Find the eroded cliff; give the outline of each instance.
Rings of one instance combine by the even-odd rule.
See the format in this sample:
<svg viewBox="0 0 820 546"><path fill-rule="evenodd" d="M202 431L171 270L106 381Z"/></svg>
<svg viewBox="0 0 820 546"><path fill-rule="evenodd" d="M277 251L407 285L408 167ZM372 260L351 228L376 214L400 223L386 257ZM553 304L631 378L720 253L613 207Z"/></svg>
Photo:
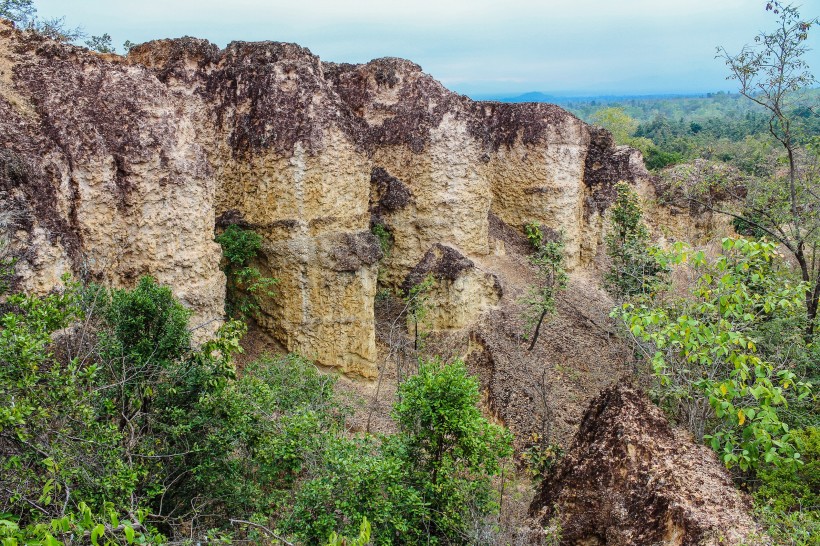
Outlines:
<svg viewBox="0 0 820 546"><path fill-rule="evenodd" d="M206 41L188 38L152 42L136 47L124 58L57 43L2 23L0 32L0 184L4 208L18 212L13 242L20 259L20 281L26 289L44 291L55 285L63 271L124 286L147 273L172 286L207 334L221 320L225 287L213 231L235 222L252 228L265 237L260 269L280 279L277 297L264 302L260 324L289 349L363 377L376 375L374 303L379 267L382 282L398 288L423 270L438 278L432 314L439 328L461 328L498 302L503 287L477 264L504 245L489 233L490 214L516 229L532 220L564 234L569 267L585 266L595 257L613 182L647 177L637 152L614 146L610 137L553 105L481 103L451 92L409 61L387 58L360 65L324 63L308 50L292 44L231 42L223 51ZM392 249L385 257L370 229L376 222L390 232ZM451 258L461 264L455 273L440 265Z"/></svg>

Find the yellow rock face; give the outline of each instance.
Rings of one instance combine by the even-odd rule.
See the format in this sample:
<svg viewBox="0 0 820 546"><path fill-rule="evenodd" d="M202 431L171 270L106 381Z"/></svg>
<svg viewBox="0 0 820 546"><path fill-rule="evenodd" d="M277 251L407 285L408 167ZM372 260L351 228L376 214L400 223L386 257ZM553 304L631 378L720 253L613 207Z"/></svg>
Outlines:
<svg viewBox="0 0 820 546"><path fill-rule="evenodd" d="M17 214L18 222L11 242L18 254L22 288L41 293L53 289L63 272L119 287L132 286L140 276L151 275L175 289L176 296L193 311L192 326L200 339L214 332L222 317L226 281L218 265L221 250L212 238L216 183L206 153L193 128L202 122L200 106L196 99L177 97L143 68L113 64L78 48L52 42L33 34L14 31L8 24L0 24L0 55L4 80L0 101L0 206Z"/></svg>

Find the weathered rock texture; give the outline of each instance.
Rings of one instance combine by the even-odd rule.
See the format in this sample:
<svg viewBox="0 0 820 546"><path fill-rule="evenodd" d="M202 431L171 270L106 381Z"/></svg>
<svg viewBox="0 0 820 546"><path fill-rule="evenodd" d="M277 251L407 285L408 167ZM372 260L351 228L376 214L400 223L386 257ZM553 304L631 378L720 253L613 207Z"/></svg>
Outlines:
<svg viewBox="0 0 820 546"><path fill-rule="evenodd" d="M634 152L614 147L609 136L553 105L483 103L452 93L409 61L387 58L360 65L325 63L305 49L292 44L233 42L224 51L205 41L189 38L151 42L134 48L126 58L98 54L15 30L9 23L0 23L0 190L5 208L16 207L24 212L15 235L25 288L48 291L65 271L128 286L145 273L171 285L201 323L221 318L225 290L213 228L239 221L263 235L265 242L260 267L280 279L277 298L263 304L262 325L287 346L323 363L365 375L375 374L373 301L379 267L384 281L398 287L429 253L450 247L468 261L495 251L487 230L490 212L514 228L534 220L564 234L570 268L593 260L613 182L647 175ZM440 287L435 322L440 328L460 327L497 301L499 287L479 269L472 266ZM370 229L376 222L391 232L393 247L384 260Z"/></svg>
<svg viewBox="0 0 820 546"><path fill-rule="evenodd" d="M748 512L751 504L734 487L730 477L713 452L704 446L696 445L687 433L671 429L661 411L636 390L622 384L607 388L592 402L583 419L573 445L554 473L542 485L531 507L531 513L546 522L557 511L562 525L562 544L622 546L635 545L657 545L754 544L757 530Z"/></svg>

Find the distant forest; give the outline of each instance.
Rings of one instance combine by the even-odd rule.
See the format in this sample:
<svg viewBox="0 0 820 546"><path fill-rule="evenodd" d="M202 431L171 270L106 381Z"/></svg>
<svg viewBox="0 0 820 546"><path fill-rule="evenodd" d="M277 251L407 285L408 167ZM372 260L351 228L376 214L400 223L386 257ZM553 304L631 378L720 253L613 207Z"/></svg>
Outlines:
<svg viewBox="0 0 820 546"><path fill-rule="evenodd" d="M658 169L674 164L701 158L726 162L751 175L763 175L773 167L771 163L773 142L768 127L770 117L767 111L741 95L722 91L697 96L589 97L556 97L539 93L530 93L516 97L499 99L503 102L550 102L558 104L585 121L603 126L613 132L617 143L631 145L641 150L650 169ZM820 98L820 88L802 90L801 96L790 104L792 118L798 122L795 126L797 139L804 144L820 135L820 113L814 107Z"/></svg>

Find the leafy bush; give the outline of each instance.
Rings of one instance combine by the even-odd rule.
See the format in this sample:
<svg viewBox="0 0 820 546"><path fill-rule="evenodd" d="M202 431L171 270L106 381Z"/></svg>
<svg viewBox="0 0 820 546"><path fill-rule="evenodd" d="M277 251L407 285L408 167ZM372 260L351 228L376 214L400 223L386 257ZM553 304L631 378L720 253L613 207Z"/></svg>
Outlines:
<svg viewBox="0 0 820 546"><path fill-rule="evenodd" d="M626 304L615 312L624 322L651 364L657 383L656 395L675 417L685 423L697 438L706 438L727 466L749 471L768 465L795 466L800 456L795 449L789 427L780 417L788 401L808 397L812 385L800 382L790 367L765 360L758 352L754 330L761 323L781 315L793 316L803 300L805 287L802 283L792 284L773 243L740 239L723 239L723 255L710 262L702 252L689 253L678 247L668 258L676 263L689 262L698 274L698 281L686 297L674 297L671 293L661 300Z"/></svg>
<svg viewBox="0 0 820 546"><path fill-rule="evenodd" d="M543 245L545 241L545 237L540 225L536 222L527 222L524 226L525 235L533 250L538 251Z"/></svg>
<svg viewBox="0 0 820 546"><path fill-rule="evenodd" d="M778 512L790 513L806 510L820 511L820 429L812 426L805 429L792 431L792 436L796 446L801 453L803 464L793 468L779 467L763 469L757 473L757 477L760 481L760 485L755 493L755 497L758 502L764 503Z"/></svg>
<svg viewBox="0 0 820 546"><path fill-rule="evenodd" d="M109 506L104 516L93 514L90 508L82 501L77 505L77 512L71 512L61 517L53 519L46 523L33 524L21 528L13 515L9 520L7 514L0 514L0 543L4 546L59 546L76 543L78 537L86 537L93 546L105 545L115 546L135 544L146 545L165 544L166 538L144 525L145 511L138 510L135 520L121 519Z"/></svg>
<svg viewBox="0 0 820 546"><path fill-rule="evenodd" d="M281 528L306 543L318 544L334 532L350 535L355 533L358 525L366 518L373 522L374 527L372 539L376 545L423 543L425 534L422 523L430 510L418 491L408 483L405 462L399 458L385 455L379 442L372 439L347 439L337 435L329 441L321 468L314 471L312 478L298 489L293 510L280 524Z"/></svg>
<svg viewBox="0 0 820 546"><path fill-rule="evenodd" d="M802 456L803 464L793 468L785 467L762 469L756 474L760 485L754 493L756 512L763 523L769 536L773 538L777 544L786 544L800 546L817 546L820 542L820 429L813 427L792 431L795 443Z"/></svg>
<svg viewBox="0 0 820 546"><path fill-rule="evenodd" d="M429 536L446 543L463 543L468 533L471 515L485 516L496 509L490 478L500 472L499 460L511 454L511 436L501 427L491 424L482 417L477 405L480 399L477 380L469 376L462 361L444 365L439 359L420 364L419 373L403 383L399 390L399 401L394 408L393 415L399 427L399 433L389 448L391 453L402 460L409 472L408 481L419 493L429 509L423 520L423 528L428 530Z"/></svg>
<svg viewBox="0 0 820 546"><path fill-rule="evenodd" d="M361 525L359 535L355 539L351 539L337 535L336 533L332 533L326 546L366 546L370 544L371 530L371 526L366 517L364 518Z"/></svg>
<svg viewBox="0 0 820 546"><path fill-rule="evenodd" d="M334 380L302 357L265 358L247 365L238 379L232 361L245 327L237 321L226 322L216 337L194 350L186 325L189 314L173 297L170 290L145 277L134 290L108 290L71 284L45 297L13 295L8 298L9 310L0 319L0 411L0 537L3 545L68 543L81 534L89 540L114 544L163 542L163 535L204 537L220 535L232 521L265 523L304 543L323 544L335 533L368 540L363 521L373 521L372 540L378 544L467 544L471 524L496 510L491 479L499 470L498 459L511 453L509 434L480 417L478 386L460 361L447 366L438 361L420 364L420 374L405 381L395 413L401 433L383 438L349 438L344 426L349 409L334 395ZM251 526L208 541L261 540L259 529Z"/></svg>
<svg viewBox="0 0 820 546"><path fill-rule="evenodd" d="M637 195L626 182L619 182L615 185L616 197L610 216L610 228L605 238L606 249L612 263L610 269L604 276L604 287L618 300L649 293L661 279L666 270L653 256L653 250L650 244L649 233L642 219L643 215Z"/></svg>
<svg viewBox="0 0 820 546"><path fill-rule="evenodd" d="M187 327L190 312L176 301L169 287L158 285L152 277L142 277L134 290L114 290L104 310L105 320L111 327L111 335L106 337L106 348L109 358L128 358L138 365L147 365L151 363L165 365L182 357L190 347L190 334Z"/></svg>
<svg viewBox="0 0 820 546"><path fill-rule="evenodd" d="M216 236L216 241L221 245L223 254L223 269L227 278L226 313L230 316L237 318L248 318L253 316L260 310L260 299L264 297L272 298L275 294L273 287L277 284L278 280L272 277L265 276L252 262L257 259L262 245L262 240L261 236L252 231L244 229L236 225L229 225L222 234Z"/></svg>
<svg viewBox="0 0 820 546"><path fill-rule="evenodd" d="M201 401L223 388L234 373L230 357L237 347L243 328L231 321L221 328L218 337L192 352L186 323L188 314L165 287L158 286L153 279L144 278L134 291L93 289L85 291L76 283L42 298L17 294L9 298L13 309L0 319L0 399L13 403L0 405L0 441L8 458L2 461L0 511L11 514L21 529L66 516L82 501L95 513L129 514L146 507L170 525L169 516L182 519L191 508L192 496L185 497L185 491L194 491L205 458L200 440L211 420Z"/></svg>
<svg viewBox="0 0 820 546"><path fill-rule="evenodd" d="M683 162L684 158L682 154L675 152L665 151L655 146L653 146L648 148L644 158L647 168L651 170L659 170L668 166Z"/></svg>
<svg viewBox="0 0 820 546"><path fill-rule="evenodd" d="M535 327L529 349L533 349L538 339L541 326L546 316L555 312L555 307L557 294L566 287L567 277L564 266L564 242L559 238L553 241L547 241L539 225L535 223L527 223L525 227L525 233L535 252L530 257L530 262L537 268L539 280L538 285L530 287L527 295L522 302L526 305L525 318L527 329Z"/></svg>
<svg viewBox="0 0 820 546"><path fill-rule="evenodd" d="M370 231L378 238L380 247L384 256L389 256L393 243L393 237L391 233L384 224L378 223L374 223Z"/></svg>
<svg viewBox="0 0 820 546"><path fill-rule="evenodd" d="M280 522L280 527L306 543L321 543L332 531L353 536L365 517L374 524L372 539L375 544L468 544L471 524L497 509L491 478L499 472L499 460L511 454L511 439L506 431L485 421L476 405L479 398L478 382L469 376L463 363L458 361L448 365L437 360L421 363L418 375L408 378L400 388L400 400L393 408L400 433L377 440L371 438L349 439L337 435L326 444L323 467L310 473L313 477L299 488L292 512Z"/></svg>

